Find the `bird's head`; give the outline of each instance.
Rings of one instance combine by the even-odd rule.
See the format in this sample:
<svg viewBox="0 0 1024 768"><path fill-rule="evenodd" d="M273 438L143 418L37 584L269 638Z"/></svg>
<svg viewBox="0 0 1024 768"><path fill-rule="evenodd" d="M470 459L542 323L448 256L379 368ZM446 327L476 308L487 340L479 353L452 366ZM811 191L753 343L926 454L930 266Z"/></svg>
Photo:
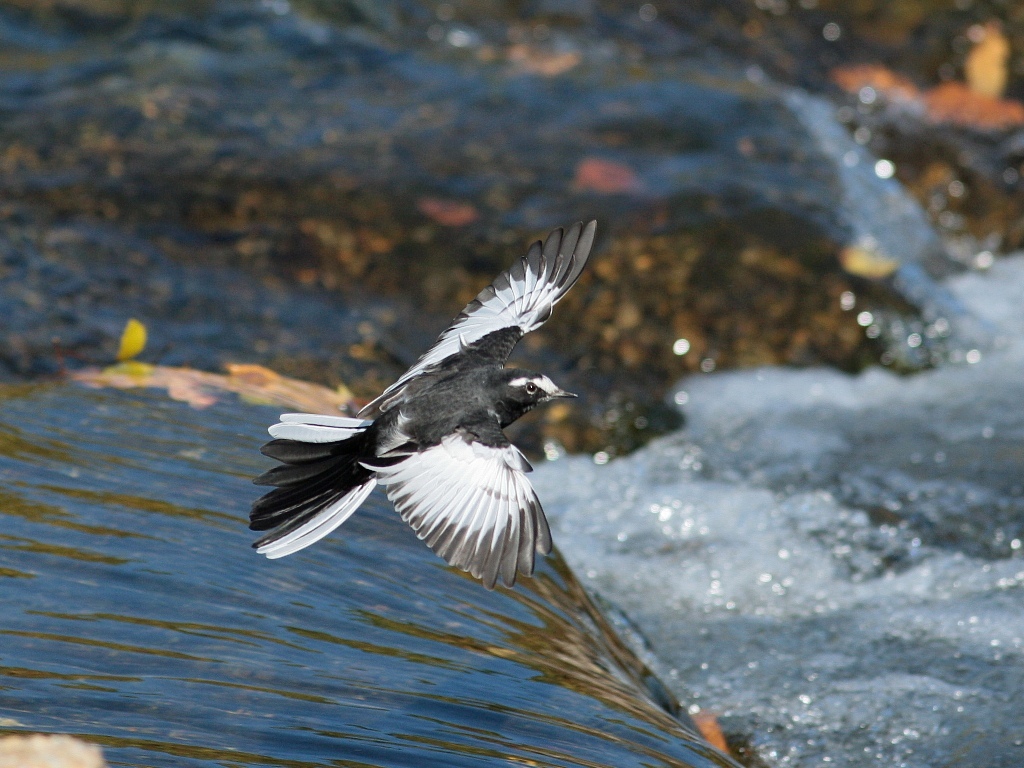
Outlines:
<svg viewBox="0 0 1024 768"><path fill-rule="evenodd" d="M561 389L545 375L519 369L504 370L505 387L501 400L509 423L538 405L557 398L573 398L577 395Z"/></svg>

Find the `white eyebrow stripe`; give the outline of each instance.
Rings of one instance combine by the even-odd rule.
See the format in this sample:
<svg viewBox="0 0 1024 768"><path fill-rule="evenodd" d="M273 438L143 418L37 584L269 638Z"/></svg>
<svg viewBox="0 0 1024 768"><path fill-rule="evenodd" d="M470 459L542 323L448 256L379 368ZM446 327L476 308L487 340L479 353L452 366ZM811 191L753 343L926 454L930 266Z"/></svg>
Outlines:
<svg viewBox="0 0 1024 768"><path fill-rule="evenodd" d="M547 376L540 376L535 382L538 386L548 394L552 394L560 390Z"/></svg>
<svg viewBox="0 0 1024 768"><path fill-rule="evenodd" d="M553 394L560 390L547 376L541 375L531 377L518 377L510 381L509 385L515 387L521 387L526 385L532 383L548 394Z"/></svg>

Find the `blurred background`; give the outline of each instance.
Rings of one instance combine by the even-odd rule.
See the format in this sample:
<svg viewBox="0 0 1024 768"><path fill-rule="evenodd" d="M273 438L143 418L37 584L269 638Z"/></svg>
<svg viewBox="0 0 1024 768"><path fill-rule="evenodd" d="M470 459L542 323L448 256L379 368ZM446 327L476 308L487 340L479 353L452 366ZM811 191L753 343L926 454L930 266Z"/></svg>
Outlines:
<svg viewBox="0 0 1024 768"><path fill-rule="evenodd" d="M404 369L478 290L549 229L596 216L601 226L597 259L542 335L527 339L516 360L543 368L586 397L536 418L521 437L536 455L547 439L554 450L623 453L680 423L663 397L681 374L779 363L856 371L874 362L911 372L980 347L985 336L934 290L929 279L986 265L1022 243L1020 163L1024 158L1021 8L1006 2L743 0L652 4L571 0L516 2L121 0L14 0L0 4L0 247L3 258L1 377L18 381L111 361L127 317L139 317L150 331L146 362L219 370L225 362L253 363L370 398Z"/></svg>
<svg viewBox="0 0 1024 768"><path fill-rule="evenodd" d="M1018 766L1024 763L1020 710L1024 573L1024 314L1024 5L1008 0L451 0L0 0L0 471L5 614L0 727L77 731L109 747L116 765L318 765L360 743L362 764L399 765L414 735L413 764L476 765L484 757L572 765L579 723L593 714L594 764L725 765L647 699L677 698L690 714L720 723L730 751L747 766ZM557 556L515 592L487 593L435 563L378 498L340 534L272 569L249 554L244 523L263 428L277 412L211 395L226 365L249 396L282 374L329 389L288 389L292 409L355 407L395 380L474 294L553 227L598 218L595 258L543 330L524 339L512 361L542 370L581 399L529 415L512 435L539 463L534 477L570 571ZM91 390L60 383L69 375L98 384L164 386L172 395ZM617 631L672 690L656 687L643 664L619 672ZM653 730L670 746L657 760L629 750ZM510 739L479 730L500 699ZM364 701L413 723L396 737ZM568 712L581 714L550 732L529 729ZM592 610L586 594L598 595L615 631ZM433 720L449 730L435 755ZM175 726L198 698L210 706ZM381 546L401 563L381 569ZM108 369L118 356L145 364Z"/></svg>

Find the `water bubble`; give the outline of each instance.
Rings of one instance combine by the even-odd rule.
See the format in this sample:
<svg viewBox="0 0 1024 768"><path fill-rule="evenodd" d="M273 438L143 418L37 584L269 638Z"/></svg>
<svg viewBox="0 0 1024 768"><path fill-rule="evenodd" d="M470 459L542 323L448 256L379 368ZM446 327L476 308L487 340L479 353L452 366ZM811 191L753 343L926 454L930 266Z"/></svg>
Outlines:
<svg viewBox="0 0 1024 768"><path fill-rule="evenodd" d="M872 86L863 86L858 93L858 98L861 103L868 105L875 103L877 99L877 92Z"/></svg>
<svg viewBox="0 0 1024 768"><path fill-rule="evenodd" d="M966 362L970 364L974 364L978 363L981 359L981 354L980 350L972 349L967 352L965 356Z"/></svg>
<svg viewBox="0 0 1024 768"><path fill-rule="evenodd" d="M856 303L856 295L851 291L844 291L840 296L840 308L845 311L848 311L853 309Z"/></svg>
<svg viewBox="0 0 1024 768"><path fill-rule="evenodd" d="M639 10L639 15L642 20L646 22L652 22L657 16L657 9L652 3L644 3Z"/></svg>
<svg viewBox="0 0 1024 768"><path fill-rule="evenodd" d="M713 372L716 367L716 362L711 358L706 358L701 361L700 366L701 371L707 373Z"/></svg>
<svg viewBox="0 0 1024 768"><path fill-rule="evenodd" d="M865 327L870 326L874 322L874 318L871 312L865 311L861 311L857 316L857 322L861 327Z"/></svg>
<svg viewBox="0 0 1024 768"><path fill-rule="evenodd" d="M689 396L687 392L681 390L676 392L673 398L675 404L681 406L687 404L689 400Z"/></svg>
<svg viewBox="0 0 1024 768"><path fill-rule="evenodd" d="M606 451L597 451L593 456L593 460L595 464L600 465L604 465L608 463L610 456Z"/></svg>
<svg viewBox="0 0 1024 768"><path fill-rule="evenodd" d="M543 447L545 458L549 461L554 461L564 456L565 452L564 447L558 442L554 440L549 440L544 443Z"/></svg>
<svg viewBox="0 0 1024 768"><path fill-rule="evenodd" d="M889 179L895 174L895 165L890 160L884 159L880 159L875 164L874 169L876 176L882 179Z"/></svg>
<svg viewBox="0 0 1024 768"><path fill-rule="evenodd" d="M907 345L912 348L918 348L922 343L922 336L918 333L913 333L908 336L907 341Z"/></svg>
<svg viewBox="0 0 1024 768"><path fill-rule="evenodd" d="M452 47L461 48L467 47L472 44L474 38L470 32L464 29L457 29L450 30L447 36L447 41Z"/></svg>
<svg viewBox="0 0 1024 768"><path fill-rule="evenodd" d="M823 26L822 35L828 42L833 42L839 39L842 33L841 28L836 22L830 22Z"/></svg>
<svg viewBox="0 0 1024 768"><path fill-rule="evenodd" d="M994 256L991 251L986 250L978 253L974 258L974 266L979 269L987 269L991 267L994 262Z"/></svg>
<svg viewBox="0 0 1024 768"><path fill-rule="evenodd" d="M962 197L966 191L965 185L960 180L952 180L947 187L948 192L951 197L958 198Z"/></svg>
<svg viewBox="0 0 1024 768"><path fill-rule="evenodd" d="M680 356L684 355L689 351L691 346L689 341L684 338L679 338L673 343L672 350L675 355Z"/></svg>

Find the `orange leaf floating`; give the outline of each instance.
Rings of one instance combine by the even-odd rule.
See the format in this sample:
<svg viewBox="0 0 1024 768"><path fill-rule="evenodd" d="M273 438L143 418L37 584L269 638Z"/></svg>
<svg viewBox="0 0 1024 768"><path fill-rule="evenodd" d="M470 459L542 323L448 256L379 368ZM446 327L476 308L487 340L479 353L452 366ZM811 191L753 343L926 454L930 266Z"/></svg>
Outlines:
<svg viewBox="0 0 1024 768"><path fill-rule="evenodd" d="M949 82L928 91L924 94L924 100L929 116L933 121L991 130L1003 130L1024 124L1024 104L1015 100L998 99L975 92L963 83Z"/></svg>
<svg viewBox="0 0 1024 768"><path fill-rule="evenodd" d="M926 118L932 122L950 124L983 130L1003 130L1024 124L1024 104L1015 100L1001 99L976 92L963 83L949 82L924 91L917 88L910 80L883 67L874 65L835 68L831 74L833 81L849 92L856 93L865 87L871 87L891 102L912 102L920 106Z"/></svg>
<svg viewBox="0 0 1024 768"><path fill-rule="evenodd" d="M430 197L424 197L417 200L416 206L419 211L436 222L445 226L459 227L468 225L476 221L479 217L478 211L472 204L467 202Z"/></svg>
<svg viewBox="0 0 1024 768"><path fill-rule="evenodd" d="M726 754L729 754L729 749L722 730L715 715L706 711L693 715L693 719L704 739L713 746Z"/></svg>
<svg viewBox="0 0 1024 768"><path fill-rule="evenodd" d="M584 158L577 166L572 186L579 191L588 191L609 194L640 191L642 185L640 179L631 167L622 163L595 157Z"/></svg>
<svg viewBox="0 0 1024 768"><path fill-rule="evenodd" d="M222 399L225 393L233 393L251 402L274 405L309 413L337 414L339 410L354 406L352 393L342 386L336 391L320 385L283 376L263 366L235 364L228 365L228 374L212 373L193 369L146 365L138 363L125 363L102 369L92 368L72 373L70 378L88 386L130 389L143 387L165 389L171 398L200 409L213 405Z"/></svg>
<svg viewBox="0 0 1024 768"><path fill-rule="evenodd" d="M513 64L516 71L528 74L536 74L548 77L553 77L564 73L576 67L581 61L580 53L573 52L550 52L523 44L511 45L507 52L507 58Z"/></svg>
<svg viewBox="0 0 1024 768"><path fill-rule="evenodd" d="M838 67L831 72L831 79L847 92L856 93L865 87L872 87L891 101L918 101L921 96L920 90L911 80L880 65L859 65L847 67Z"/></svg>

